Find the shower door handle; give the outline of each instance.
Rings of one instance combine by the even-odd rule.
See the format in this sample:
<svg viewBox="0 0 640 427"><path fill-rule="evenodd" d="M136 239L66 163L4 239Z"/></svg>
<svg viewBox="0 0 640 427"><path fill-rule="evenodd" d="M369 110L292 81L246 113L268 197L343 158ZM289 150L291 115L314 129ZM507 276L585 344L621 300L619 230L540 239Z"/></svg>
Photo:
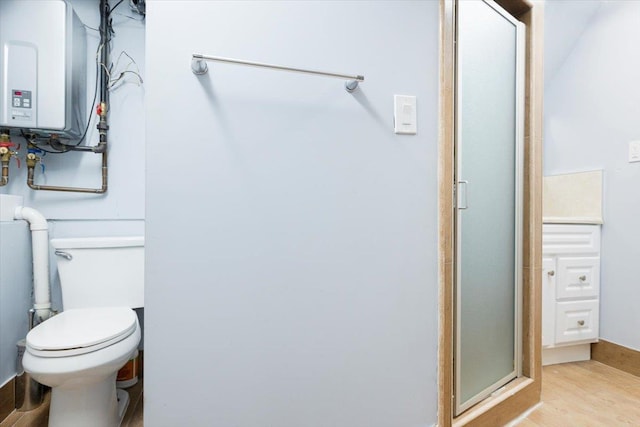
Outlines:
<svg viewBox="0 0 640 427"><path fill-rule="evenodd" d="M458 209L463 210L467 209L468 207L467 199L468 195L468 180L458 180L458 189L457 194L458 198L457 203Z"/></svg>

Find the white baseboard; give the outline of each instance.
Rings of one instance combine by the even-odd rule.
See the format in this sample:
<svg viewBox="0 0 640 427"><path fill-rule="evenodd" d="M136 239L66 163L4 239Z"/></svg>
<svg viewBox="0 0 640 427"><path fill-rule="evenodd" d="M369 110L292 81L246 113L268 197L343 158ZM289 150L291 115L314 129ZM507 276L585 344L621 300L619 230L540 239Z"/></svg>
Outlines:
<svg viewBox="0 0 640 427"><path fill-rule="evenodd" d="M591 360L591 343L586 344L575 345L562 347L546 348L542 348L542 365L544 366L562 363Z"/></svg>

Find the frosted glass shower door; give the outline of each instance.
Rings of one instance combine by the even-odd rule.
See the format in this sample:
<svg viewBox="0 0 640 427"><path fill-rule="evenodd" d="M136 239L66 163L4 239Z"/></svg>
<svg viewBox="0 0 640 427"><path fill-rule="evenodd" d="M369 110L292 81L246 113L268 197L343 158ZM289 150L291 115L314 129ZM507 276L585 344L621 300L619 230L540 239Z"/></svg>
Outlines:
<svg viewBox="0 0 640 427"><path fill-rule="evenodd" d="M456 140L457 219L456 223L457 245L455 359L455 409L457 415L519 375L521 252L520 233L521 227L521 195L523 75L524 70L522 62L524 32L522 25L492 1L457 1L457 133Z"/></svg>

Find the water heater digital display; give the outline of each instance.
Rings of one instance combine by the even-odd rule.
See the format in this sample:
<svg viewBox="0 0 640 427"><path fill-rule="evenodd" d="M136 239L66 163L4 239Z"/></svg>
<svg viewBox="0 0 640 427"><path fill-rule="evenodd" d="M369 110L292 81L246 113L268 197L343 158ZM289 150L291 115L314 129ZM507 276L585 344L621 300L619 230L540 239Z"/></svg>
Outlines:
<svg viewBox="0 0 640 427"><path fill-rule="evenodd" d="M46 135L55 133L64 138L75 139L80 137L84 129L86 114L86 33L84 27L69 3L63 0L40 1L36 0L0 0L0 127L20 128Z"/></svg>

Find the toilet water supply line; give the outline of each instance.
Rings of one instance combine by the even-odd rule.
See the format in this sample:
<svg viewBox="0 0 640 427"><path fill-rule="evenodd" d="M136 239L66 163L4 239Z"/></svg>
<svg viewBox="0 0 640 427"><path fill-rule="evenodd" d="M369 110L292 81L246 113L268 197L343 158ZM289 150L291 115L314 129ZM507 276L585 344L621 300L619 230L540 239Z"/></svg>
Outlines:
<svg viewBox="0 0 640 427"><path fill-rule="evenodd" d="M20 206L16 208L14 215L14 219L27 221L30 225L32 240L33 276L34 304L35 313L38 323L46 320L52 316L49 280L49 254L48 247L49 243L48 232L48 224L46 218L39 212L32 208Z"/></svg>

